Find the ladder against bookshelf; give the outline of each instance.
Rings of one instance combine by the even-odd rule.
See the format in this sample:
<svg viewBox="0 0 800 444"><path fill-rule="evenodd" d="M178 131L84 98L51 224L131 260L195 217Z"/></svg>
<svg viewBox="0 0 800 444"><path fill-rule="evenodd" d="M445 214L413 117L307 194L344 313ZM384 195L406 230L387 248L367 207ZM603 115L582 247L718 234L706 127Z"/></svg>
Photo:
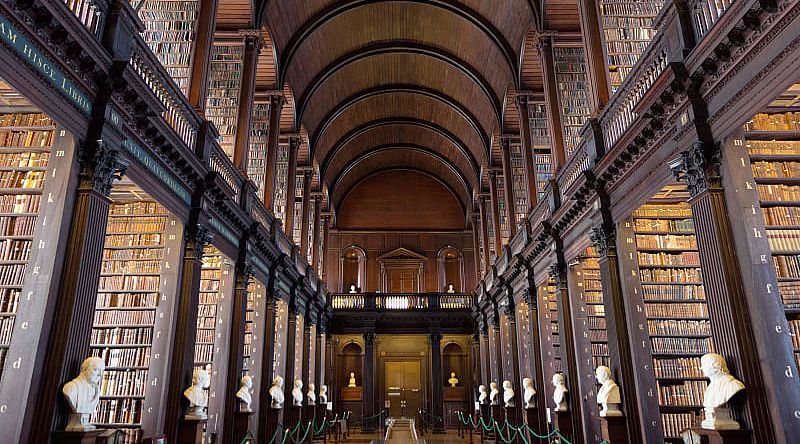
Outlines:
<svg viewBox="0 0 800 444"><path fill-rule="evenodd" d="M268 134L269 124L269 115L270 111L268 102L255 102L253 106L253 111L249 145L248 166L248 178L256 184L258 198L263 201L265 174L266 170Z"/></svg>
<svg viewBox="0 0 800 444"><path fill-rule="evenodd" d="M664 0L646 1L600 0L599 4L601 25L603 33L612 93L617 91L655 35L654 20L663 6Z"/></svg>
<svg viewBox="0 0 800 444"><path fill-rule="evenodd" d="M188 96L191 60L194 46L196 22L198 14L199 4L198 0L132 0L131 3L145 26L142 36L145 41L180 89Z"/></svg>
<svg viewBox="0 0 800 444"><path fill-rule="evenodd" d="M220 135L220 146L229 158L233 158L238 116L239 93L241 86L241 78L243 66L243 44L215 43L213 46L209 68L209 77L205 115L216 127Z"/></svg>
<svg viewBox="0 0 800 444"><path fill-rule="evenodd" d="M697 416L702 412L702 396L707 383L700 372L700 356L714 351L714 346L694 228L693 218L685 186L669 185L650 201L636 210L620 231L625 241L626 255L632 270L632 276L626 278L627 293L626 298L631 307L642 307L635 310L629 309L634 324L640 324L645 327L635 339L649 346L636 356L637 366L649 370L638 375L645 393L656 393L657 409L650 410L652 416L659 415L648 420L661 422L661 435L667 442L680 442L679 431L695 424Z"/></svg>
<svg viewBox="0 0 800 444"><path fill-rule="evenodd" d="M561 110L561 119L565 153L568 158L573 153L580 143L581 139L580 133L581 129L591 115L590 102L589 98L591 93L587 73L585 58L585 51L583 46L574 46L556 45L553 49L556 82Z"/></svg>

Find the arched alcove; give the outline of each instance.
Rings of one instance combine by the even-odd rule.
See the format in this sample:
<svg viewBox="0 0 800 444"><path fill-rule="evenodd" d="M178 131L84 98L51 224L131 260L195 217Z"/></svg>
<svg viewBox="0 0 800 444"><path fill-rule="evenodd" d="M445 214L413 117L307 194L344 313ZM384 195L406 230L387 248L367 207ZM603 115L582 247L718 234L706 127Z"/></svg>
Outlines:
<svg viewBox="0 0 800 444"><path fill-rule="evenodd" d="M463 254L456 248L452 246L446 246L439 250L437 255L437 259L439 282L439 288L443 291L448 291L449 286L452 285L455 292L461 292L464 290L463 273Z"/></svg>
<svg viewBox="0 0 800 444"><path fill-rule="evenodd" d="M355 286L356 291L359 292L364 288L366 272L366 261L367 259L365 251L359 247L354 245L344 249L340 258L340 292L350 292L351 286Z"/></svg>

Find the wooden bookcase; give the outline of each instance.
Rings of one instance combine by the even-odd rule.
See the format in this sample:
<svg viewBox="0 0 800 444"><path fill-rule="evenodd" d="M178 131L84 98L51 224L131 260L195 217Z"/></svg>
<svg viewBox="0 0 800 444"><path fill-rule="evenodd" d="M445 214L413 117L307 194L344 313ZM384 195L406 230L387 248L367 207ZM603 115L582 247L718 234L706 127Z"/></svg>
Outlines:
<svg viewBox="0 0 800 444"><path fill-rule="evenodd" d="M98 427L121 428L126 434L126 442L139 442L145 434L158 432L158 410L163 401L158 382L166 378L169 347L169 323L177 289L177 274L175 270L179 261L182 228L178 220L131 182L125 180L116 184L112 191L99 282L90 341L91 354L102 358L107 366L103 375L101 400L97 410L91 419Z"/></svg>
<svg viewBox="0 0 800 444"><path fill-rule="evenodd" d="M254 182L257 188L257 194L260 200L263 201L264 193L265 170L267 161L269 120L270 111L268 102L254 102L253 111L249 142L248 169L247 171L249 179Z"/></svg>
<svg viewBox="0 0 800 444"><path fill-rule="evenodd" d="M556 294L557 292L556 282L554 277L549 277L547 282L537 287L537 296L539 300L538 306L539 322L541 332L541 345L542 355L545 362L543 363L544 373L544 380L546 387L551 387L552 378L555 373L562 372L561 351L560 346L558 306Z"/></svg>
<svg viewBox="0 0 800 444"><path fill-rule="evenodd" d="M198 0L131 0L132 7L136 10L145 27L142 37L180 89L188 96L191 66L199 4Z"/></svg>
<svg viewBox="0 0 800 444"><path fill-rule="evenodd" d="M507 186L507 182L502 174L495 174L496 181L497 199L499 211L499 223L500 237L502 241L502 244L506 244L510 237L510 227L506 207L507 203L505 197L505 187ZM498 257L502 252L497 252Z"/></svg>
<svg viewBox="0 0 800 444"><path fill-rule="evenodd" d="M621 269L631 271L622 275L630 325L639 326L639 329L631 329L635 344L642 344L635 354L639 392L647 395L641 404L648 439L680 442L679 431L695 424L702 409L702 396L707 383L700 370L700 356L714 351L712 334L695 236L693 218L685 186L668 186L621 224L620 233L622 242Z"/></svg>
<svg viewBox="0 0 800 444"><path fill-rule="evenodd" d="M589 84L585 59L585 51L584 46L559 44L553 47L553 52L556 82L561 110L561 120L564 139L565 156L569 157L581 142L580 130L591 115L590 98L591 91Z"/></svg>
<svg viewBox="0 0 800 444"><path fill-rule="evenodd" d="M294 178L295 182L295 196L291 201L287 203L287 208L291 208L294 213L294 222L291 235L295 245L301 245L302 221L303 223L302 215L304 184L304 178L303 174L296 174ZM300 253L305 255L305 251Z"/></svg>
<svg viewBox="0 0 800 444"><path fill-rule="evenodd" d="M514 209L515 219L511 222L515 225L524 220L528 213L528 190L526 182L527 178L523 154L523 144L514 142L509 144L510 148L509 156L511 161L512 180L514 200Z"/></svg>
<svg viewBox="0 0 800 444"><path fill-rule="evenodd" d="M529 103L529 122L534 153L534 161L536 172L536 181L537 201L545 198L545 190L549 180L553 178L552 151L552 144L547 123L548 115L547 106L543 103Z"/></svg>
<svg viewBox="0 0 800 444"><path fill-rule="evenodd" d="M235 140L236 136L238 115L239 95L243 65L243 45L239 43L229 43L214 42L209 66L207 99L205 113L206 118L214 124L219 132L220 136L219 144L228 157L233 158Z"/></svg>
<svg viewBox="0 0 800 444"><path fill-rule="evenodd" d="M277 150L275 186L274 195L273 208L274 216L284 222L286 219L286 213L288 206L287 200L288 170L288 145L280 144Z"/></svg>
<svg viewBox="0 0 800 444"><path fill-rule="evenodd" d="M599 0L600 18L605 48L606 59L610 77L610 85L612 94L617 91L655 35L654 20L663 6L664 0L648 0L642 1L632 0Z"/></svg>

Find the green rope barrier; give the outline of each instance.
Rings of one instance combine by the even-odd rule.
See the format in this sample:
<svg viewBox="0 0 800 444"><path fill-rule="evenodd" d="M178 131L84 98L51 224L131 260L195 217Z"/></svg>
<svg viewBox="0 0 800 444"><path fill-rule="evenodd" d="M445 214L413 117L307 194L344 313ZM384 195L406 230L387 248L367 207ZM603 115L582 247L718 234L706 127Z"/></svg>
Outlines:
<svg viewBox="0 0 800 444"><path fill-rule="evenodd" d="M503 428L503 429L498 428L498 424L495 420L496 435L506 444L511 444L516 436L517 432L513 427L510 427L514 433L513 432L513 436L509 431L510 438L506 439L503 435L502 429L503 430L510 428L506 426L510 425L506 421L506 423Z"/></svg>

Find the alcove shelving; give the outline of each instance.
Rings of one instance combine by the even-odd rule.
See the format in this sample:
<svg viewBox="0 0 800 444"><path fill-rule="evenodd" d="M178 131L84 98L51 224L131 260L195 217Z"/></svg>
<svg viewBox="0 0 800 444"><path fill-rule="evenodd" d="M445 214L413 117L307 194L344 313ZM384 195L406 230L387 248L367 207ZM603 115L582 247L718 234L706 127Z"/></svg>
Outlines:
<svg viewBox="0 0 800 444"><path fill-rule="evenodd" d="M585 59L585 51L583 46L577 45L557 44L553 49L555 74L561 111L561 121L564 138L564 148L567 158L571 155L581 142L580 130L591 115L589 98L591 93L587 75L587 69Z"/></svg>
<svg viewBox="0 0 800 444"><path fill-rule="evenodd" d="M265 174L266 170L269 121L270 108L268 102L260 102L256 101L253 106L253 111L249 142L249 149L247 177L256 185L258 198L263 201Z"/></svg>
<svg viewBox="0 0 800 444"><path fill-rule="evenodd" d="M544 368L545 384L549 384L554 374L562 371L559 320L556 279L551 276L547 281L537 287L537 293L539 301L539 324L542 331L541 336L541 345L544 362Z"/></svg>
<svg viewBox="0 0 800 444"><path fill-rule="evenodd" d="M243 45L238 42L217 42L213 46L209 67L208 78L209 76L205 115L208 120L214 123L220 135L219 144L228 157L233 158L238 116L239 96L243 63Z"/></svg>
<svg viewBox="0 0 800 444"><path fill-rule="evenodd" d="M552 148L550 135L547 120L547 106L544 102L538 103L534 102L529 104L529 116L532 142L534 153L534 160L536 172L536 181L537 201L545 198L545 189L549 180L553 177L552 156Z"/></svg>

